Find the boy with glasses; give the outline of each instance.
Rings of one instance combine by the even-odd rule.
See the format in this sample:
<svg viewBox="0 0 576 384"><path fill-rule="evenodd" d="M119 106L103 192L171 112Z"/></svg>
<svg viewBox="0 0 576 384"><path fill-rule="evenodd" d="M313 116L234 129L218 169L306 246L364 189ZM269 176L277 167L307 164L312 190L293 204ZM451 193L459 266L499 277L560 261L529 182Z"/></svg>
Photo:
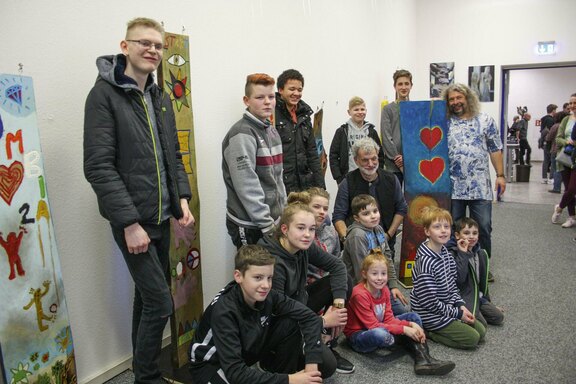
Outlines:
<svg viewBox="0 0 576 384"><path fill-rule="evenodd" d="M188 204L191 194L178 143L174 116L170 100L154 82L152 74L161 63L164 30L158 22L145 18L137 18L128 23L126 38L120 42L121 54L97 58L99 76L86 101L84 128L84 172L97 196L101 215L110 222L114 238L121 251L135 284L132 332L133 366L136 383L163 383L158 364L164 327L173 311L172 298L167 280L169 263L170 233L170 217L178 218L177 225L189 226L194 224L194 218L190 212Z"/></svg>

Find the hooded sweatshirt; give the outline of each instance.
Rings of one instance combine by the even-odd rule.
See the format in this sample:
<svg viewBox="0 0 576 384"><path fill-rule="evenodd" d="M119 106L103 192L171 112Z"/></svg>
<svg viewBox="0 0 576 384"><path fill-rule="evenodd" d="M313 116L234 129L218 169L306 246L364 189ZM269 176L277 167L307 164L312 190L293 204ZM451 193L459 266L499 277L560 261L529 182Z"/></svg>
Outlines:
<svg viewBox="0 0 576 384"><path fill-rule="evenodd" d="M456 263L457 273L457 277L456 282L462 298L466 303L466 307L473 315L478 316L480 312L480 299L484 298L489 301L488 290L488 278L489 260L486 251L481 248L479 242L468 252L463 252L459 249L456 240L452 239L445 245Z"/></svg>
<svg viewBox="0 0 576 384"><path fill-rule="evenodd" d="M301 250L293 254L284 249L277 239L269 236L266 236L259 240L259 244L266 248L276 259L273 281L273 288L283 293L289 297L306 305L309 297L305 288L307 275L308 265L310 263L328 272L333 296L334 299L346 299L347 283L346 268L340 259L338 259L321 249L318 245L313 242L307 250Z"/></svg>
<svg viewBox="0 0 576 384"><path fill-rule="evenodd" d="M344 249L342 258L349 274L352 278L355 284L362 280L361 271L361 267L364 259L372 249L379 248L385 254L388 259L388 285L389 289L398 288L397 278L393 261L391 259L391 251L386 238L383 228L379 225L372 229L370 229L355 221L347 229L346 241L344 245Z"/></svg>

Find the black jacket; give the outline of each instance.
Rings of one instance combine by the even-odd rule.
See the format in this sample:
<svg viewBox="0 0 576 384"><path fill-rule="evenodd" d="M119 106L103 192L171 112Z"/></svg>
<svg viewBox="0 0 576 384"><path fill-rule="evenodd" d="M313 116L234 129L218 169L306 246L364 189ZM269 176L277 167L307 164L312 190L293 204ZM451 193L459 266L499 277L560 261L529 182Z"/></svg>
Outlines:
<svg viewBox="0 0 576 384"><path fill-rule="evenodd" d="M300 191L305 190L311 187L320 187L325 189L324 177L321 167L316 145L311 118L313 111L306 103L301 100L298 103L296 109L297 120L296 124L293 123L287 108L286 104L277 92L276 97L276 104L274 122L277 130L281 136L283 148L283 178L287 194L293 191Z"/></svg>
<svg viewBox="0 0 576 384"><path fill-rule="evenodd" d="M348 148L348 133L349 127L348 123L344 123L336 131L330 147L329 158L330 169L333 177L339 185L349 171ZM368 136L374 140L380 147L380 150L378 154L379 162L379 167L382 168L384 164L384 154L380 139L377 132L374 127L374 125L369 123L368 132Z"/></svg>
<svg viewBox="0 0 576 384"><path fill-rule="evenodd" d="M300 250L293 255L284 249L277 239L265 236L257 243L268 250L276 259L273 281L273 288L285 294L289 297L304 304L308 304L308 294L306 290L306 282L308 266L310 264L330 273L329 278L333 298L340 298L345 299L347 294L347 275L346 268L342 260L333 256L322 249L315 242L306 250Z"/></svg>
<svg viewBox="0 0 576 384"><path fill-rule="evenodd" d="M461 297L465 302L466 308L476 317L480 312L480 292L482 293L482 297L490 301L488 280L489 260L486 251L480 248L479 243L474 247L471 252L464 252L460 251L455 240L453 238L446 246L456 263L457 271L457 278L456 283L460 292ZM475 254L478 254L479 266L479 270L476 271L471 261Z"/></svg>
<svg viewBox="0 0 576 384"><path fill-rule="evenodd" d="M306 363L322 363L320 342L322 323L320 317L302 304L288 298L278 291L271 290L264 301L256 303L256 309L246 305L241 288L234 280L221 290L206 309L195 332L190 351L191 363L190 369L196 383L200 384L208 382L220 367L230 383L246 383L251 384L266 383L288 383L288 375L262 371L249 367L260 360L266 352L266 346L276 320L281 317L288 317L299 323L303 337ZM293 352L298 354L302 350Z"/></svg>
<svg viewBox="0 0 576 384"><path fill-rule="evenodd" d="M191 197L188 179L181 158L174 115L170 99L152 80L151 75L145 88L150 94L153 103L159 142L157 142L150 121L151 114L146 104L144 95L137 87L133 80L124 75L125 59L123 55L101 57L97 61L100 73L95 84L86 100L84 126L84 173L97 195L100 212L114 227L123 228L137 222L141 224L158 224L162 215L161 200L163 200L158 155L162 153L167 185L163 189L168 191L171 212L175 218L183 217L179 199Z"/></svg>

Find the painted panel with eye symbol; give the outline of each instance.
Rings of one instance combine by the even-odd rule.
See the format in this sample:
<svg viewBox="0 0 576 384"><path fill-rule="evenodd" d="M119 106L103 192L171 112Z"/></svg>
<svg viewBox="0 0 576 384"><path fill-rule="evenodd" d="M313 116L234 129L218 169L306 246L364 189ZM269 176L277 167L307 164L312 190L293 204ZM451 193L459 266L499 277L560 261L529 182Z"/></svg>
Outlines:
<svg viewBox="0 0 576 384"><path fill-rule="evenodd" d="M168 58L167 62L172 65L179 67L184 65L187 62L185 58L178 54L173 54Z"/></svg>

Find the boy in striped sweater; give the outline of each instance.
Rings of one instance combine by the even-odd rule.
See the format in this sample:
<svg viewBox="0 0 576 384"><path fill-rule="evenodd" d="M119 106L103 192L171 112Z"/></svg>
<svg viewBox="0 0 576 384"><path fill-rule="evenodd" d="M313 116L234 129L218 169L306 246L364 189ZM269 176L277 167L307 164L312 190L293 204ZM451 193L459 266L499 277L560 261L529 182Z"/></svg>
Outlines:
<svg viewBox="0 0 576 384"><path fill-rule="evenodd" d="M411 304L412 310L420 315L425 330L430 339L454 348L465 349L474 349L483 338L486 332L485 328L466 307L456 284L457 271L455 262L444 245L450 240L452 220L449 211L436 207L426 207L422 213L421 220L428 240L422 243L417 251L413 273L413 281L414 287L411 293Z"/></svg>

